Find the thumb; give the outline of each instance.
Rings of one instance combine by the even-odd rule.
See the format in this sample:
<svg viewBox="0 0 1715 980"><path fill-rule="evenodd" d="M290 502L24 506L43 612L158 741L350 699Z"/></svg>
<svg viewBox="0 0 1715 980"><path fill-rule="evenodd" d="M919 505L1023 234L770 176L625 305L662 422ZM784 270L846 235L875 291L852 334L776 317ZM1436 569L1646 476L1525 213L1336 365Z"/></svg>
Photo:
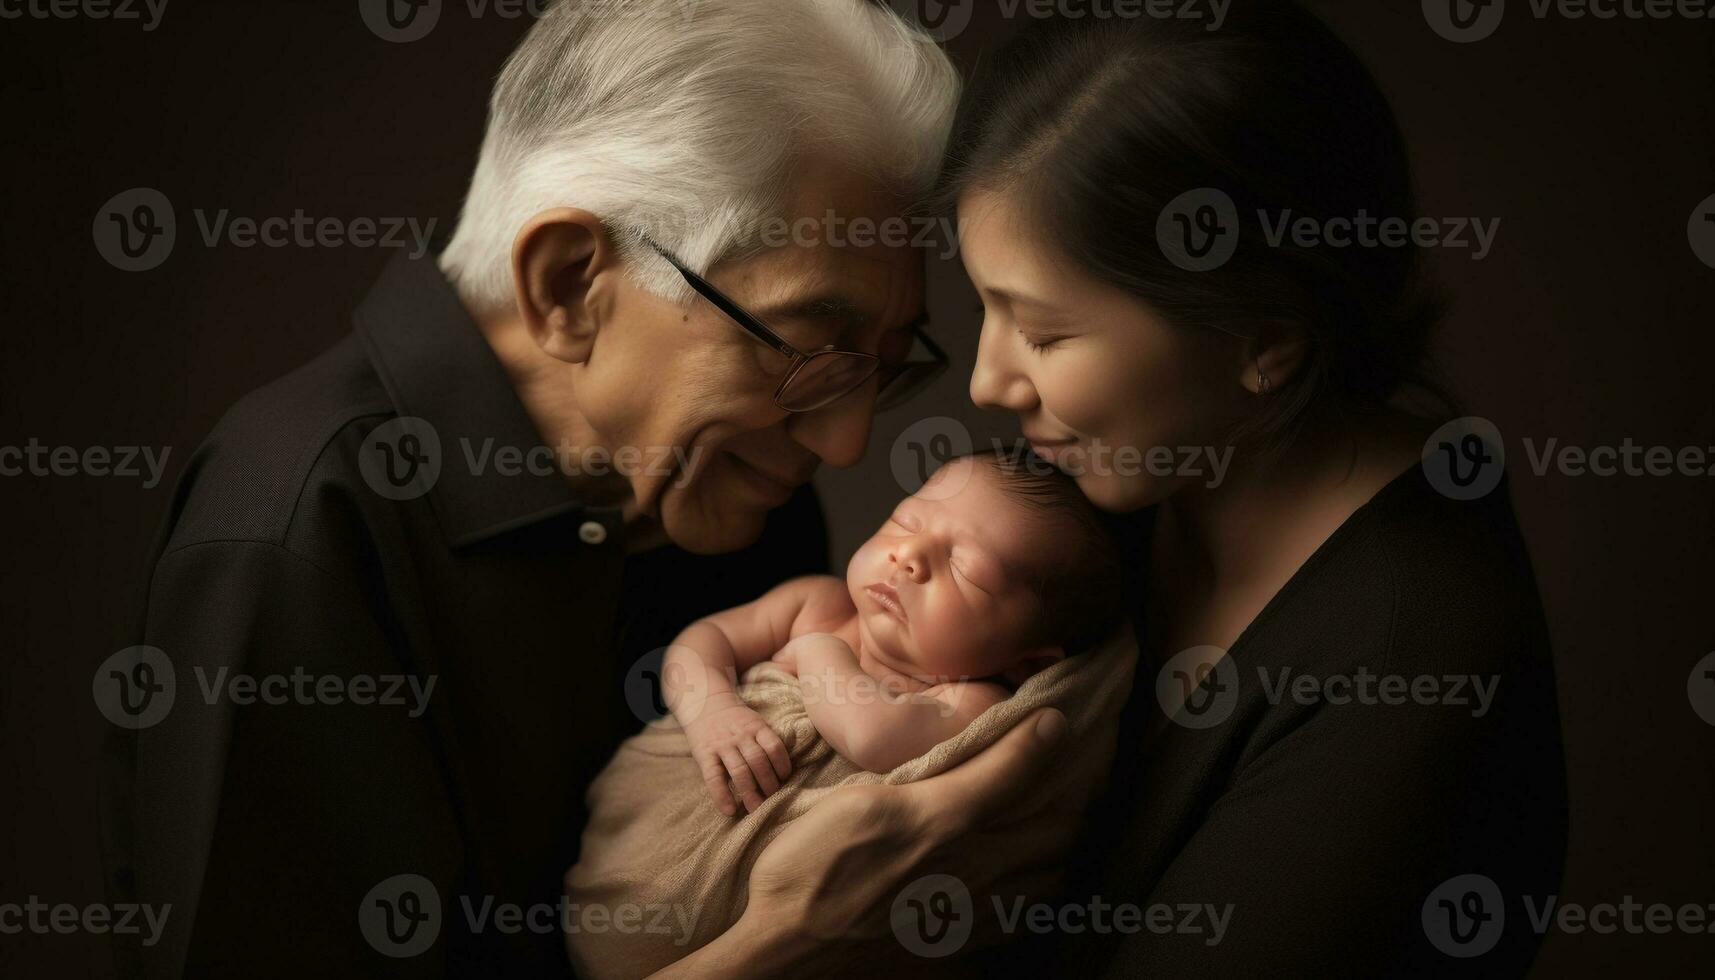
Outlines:
<svg viewBox="0 0 1715 980"><path fill-rule="evenodd" d="M949 772L904 787L927 827L941 831L945 841L988 823L1039 787L1063 740L1068 726L1065 716L1055 708L1043 708L1027 717L996 742Z"/></svg>

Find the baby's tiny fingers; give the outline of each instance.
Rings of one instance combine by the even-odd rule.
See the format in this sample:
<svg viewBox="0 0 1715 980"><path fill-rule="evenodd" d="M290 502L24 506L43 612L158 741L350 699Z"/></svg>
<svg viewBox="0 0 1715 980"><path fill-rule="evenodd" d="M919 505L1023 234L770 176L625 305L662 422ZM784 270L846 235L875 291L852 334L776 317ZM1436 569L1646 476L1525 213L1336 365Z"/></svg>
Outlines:
<svg viewBox="0 0 1715 980"><path fill-rule="evenodd" d="M781 738L770 728L765 728L757 734L757 742L767 754L775 772L779 779L783 780L789 776L792 770L789 752Z"/></svg>
<svg viewBox="0 0 1715 980"><path fill-rule="evenodd" d="M773 793L779 788L779 781L773 769L772 764L759 744L755 740L741 744L740 749L750 770L755 776L763 798Z"/></svg>
<svg viewBox="0 0 1715 980"><path fill-rule="evenodd" d="M758 793L754 777L739 751L731 746L722 750L722 755L733 789L744 804L747 811L753 811L761 805L762 798Z"/></svg>
<svg viewBox="0 0 1715 980"><path fill-rule="evenodd" d="M699 760L699 765L705 785L711 797L719 809L727 816L736 816L737 806L728 787L727 773L721 762L716 756L710 755Z"/></svg>

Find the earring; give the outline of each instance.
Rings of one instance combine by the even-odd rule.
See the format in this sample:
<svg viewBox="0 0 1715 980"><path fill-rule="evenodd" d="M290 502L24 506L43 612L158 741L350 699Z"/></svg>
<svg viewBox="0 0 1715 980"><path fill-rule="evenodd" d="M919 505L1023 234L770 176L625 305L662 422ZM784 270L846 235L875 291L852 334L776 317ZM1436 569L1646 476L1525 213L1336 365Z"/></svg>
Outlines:
<svg viewBox="0 0 1715 980"><path fill-rule="evenodd" d="M1272 386L1271 381L1261 367L1259 362L1257 366L1258 380L1258 395L1264 395L1268 394Z"/></svg>

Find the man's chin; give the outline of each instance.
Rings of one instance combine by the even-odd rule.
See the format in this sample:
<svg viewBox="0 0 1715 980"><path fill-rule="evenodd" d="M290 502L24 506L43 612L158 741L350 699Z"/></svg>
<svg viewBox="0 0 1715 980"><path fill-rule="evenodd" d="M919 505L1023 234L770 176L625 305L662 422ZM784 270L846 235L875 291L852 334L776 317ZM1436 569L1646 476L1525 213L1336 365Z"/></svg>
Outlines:
<svg viewBox="0 0 1715 980"><path fill-rule="evenodd" d="M670 488L663 495L660 507L660 520L666 535L677 546L693 554L710 555L737 551L754 544L760 537L766 525L769 510L706 501L694 492L688 493L681 489Z"/></svg>

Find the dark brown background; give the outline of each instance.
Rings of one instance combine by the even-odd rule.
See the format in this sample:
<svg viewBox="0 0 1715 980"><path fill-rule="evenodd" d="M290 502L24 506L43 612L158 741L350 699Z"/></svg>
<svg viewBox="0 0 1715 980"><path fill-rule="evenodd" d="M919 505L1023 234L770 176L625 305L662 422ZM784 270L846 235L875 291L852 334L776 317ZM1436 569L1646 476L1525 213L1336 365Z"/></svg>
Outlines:
<svg viewBox="0 0 1715 980"><path fill-rule="evenodd" d="M171 446L168 482L150 492L125 479L0 477L3 603L0 901L100 902L94 764L104 724L89 695L93 667L129 641L151 539L178 471L226 405L326 348L387 254L383 250L203 247L191 210L270 216L454 218L481 135L489 82L529 20L471 16L453 1L429 38L402 46L379 41L360 21L356 3L172 1L157 31L112 21L11 20L0 24L5 132L5 344L0 445ZM1494 38L1460 47L1432 34L1414 3L1317 3L1374 67L1394 101L1417 158L1425 215L1501 218L1496 250L1484 261L1443 254L1441 271L1459 304L1443 335L1443 360L1470 410L1499 424L1556 641L1573 807L1567 902L1715 903L1715 862L1709 840L1714 732L1687 704L1690 665L1715 647L1710 611L1715 478L1533 476L1519 441L1714 445L1715 272L1696 261L1684 232L1693 207L1715 189L1715 21L1539 21L1517 0ZM898 498L886 451L905 423L936 413L965 419L979 439L1011 432L1007 420L979 418L962 393L974 347L973 299L954 262L935 264L932 299L943 340L960 364L927 404L878 423L870 459L856 471L822 476L843 556ZM163 190L179 211L179 247L162 268L134 275L110 268L91 245L91 221L111 195L139 185ZM1673 974L1709 964L1712 937L1551 934L1538 964L1541 977L1615 972L1641 961ZM98 938L0 935L0 974L106 977L110 971ZM966 66L1010 27L985 0L976 23L953 44Z"/></svg>

